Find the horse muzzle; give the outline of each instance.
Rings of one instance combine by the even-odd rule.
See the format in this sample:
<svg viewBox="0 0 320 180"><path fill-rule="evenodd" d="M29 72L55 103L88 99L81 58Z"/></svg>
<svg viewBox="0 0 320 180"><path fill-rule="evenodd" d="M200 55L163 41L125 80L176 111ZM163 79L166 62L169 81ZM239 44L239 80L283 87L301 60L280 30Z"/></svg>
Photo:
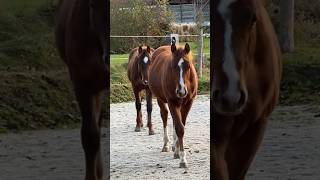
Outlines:
<svg viewBox="0 0 320 180"><path fill-rule="evenodd" d="M233 96L222 94L219 90L215 90L213 93L213 107L215 112L222 115L229 116L235 116L241 114L246 105L247 99L247 94L243 91L242 90L237 94Z"/></svg>
<svg viewBox="0 0 320 180"><path fill-rule="evenodd" d="M187 96L188 92L188 90L184 87L179 89L178 87L176 90L176 94L178 98L185 98Z"/></svg>

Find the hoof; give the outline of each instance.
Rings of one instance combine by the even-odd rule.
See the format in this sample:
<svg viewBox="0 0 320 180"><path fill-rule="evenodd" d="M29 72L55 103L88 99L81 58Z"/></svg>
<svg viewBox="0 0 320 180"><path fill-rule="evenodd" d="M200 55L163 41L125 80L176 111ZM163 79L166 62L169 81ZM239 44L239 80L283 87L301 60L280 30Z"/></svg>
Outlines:
<svg viewBox="0 0 320 180"><path fill-rule="evenodd" d="M154 135L155 134L154 130L149 130L149 135Z"/></svg>
<svg viewBox="0 0 320 180"><path fill-rule="evenodd" d="M169 147L168 146L164 146L162 150L162 152L169 152Z"/></svg>
<svg viewBox="0 0 320 180"><path fill-rule="evenodd" d="M174 159L179 159L180 158L179 154L175 154L174 152Z"/></svg>
<svg viewBox="0 0 320 180"><path fill-rule="evenodd" d="M180 161L180 166L178 167L183 168L187 168L187 163L183 162L182 164Z"/></svg>
<svg viewBox="0 0 320 180"><path fill-rule="evenodd" d="M135 130L135 132L141 132L141 127L136 127Z"/></svg>

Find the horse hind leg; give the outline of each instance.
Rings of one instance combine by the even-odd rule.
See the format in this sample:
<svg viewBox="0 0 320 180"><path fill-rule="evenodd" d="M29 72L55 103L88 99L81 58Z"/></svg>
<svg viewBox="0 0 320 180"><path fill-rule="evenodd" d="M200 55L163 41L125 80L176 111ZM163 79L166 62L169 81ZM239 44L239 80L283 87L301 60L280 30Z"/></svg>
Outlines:
<svg viewBox="0 0 320 180"><path fill-rule="evenodd" d="M146 96L147 106L147 110L148 118L147 125L149 129L149 135L154 135L154 131L151 118L152 108L152 94L150 90L148 89L146 89Z"/></svg>
<svg viewBox="0 0 320 180"><path fill-rule="evenodd" d="M100 128L101 114L102 99L103 95L103 91L95 94L83 93L76 90L76 95L79 103L80 109L82 116L81 139L83 148L85 153L86 169L86 175L85 180L101 180L103 175L103 166L101 156Z"/></svg>
<svg viewBox="0 0 320 180"><path fill-rule="evenodd" d="M164 136L163 138L164 144L162 150L162 152L169 152L169 141L167 125L168 111L167 106L166 108L165 103L158 99L157 100L158 104L160 108L160 112L163 123L164 132Z"/></svg>
<svg viewBox="0 0 320 180"><path fill-rule="evenodd" d="M140 90L138 90L134 88L135 101L135 105L137 114L136 119L136 125L135 130L136 132L140 132L142 127L143 127L142 117L141 106Z"/></svg>

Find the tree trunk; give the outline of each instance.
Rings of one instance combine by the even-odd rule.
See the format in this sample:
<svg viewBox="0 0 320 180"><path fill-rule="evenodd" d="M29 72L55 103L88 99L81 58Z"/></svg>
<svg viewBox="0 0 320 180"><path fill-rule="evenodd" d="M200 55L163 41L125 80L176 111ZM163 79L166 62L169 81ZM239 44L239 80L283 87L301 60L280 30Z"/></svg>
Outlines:
<svg viewBox="0 0 320 180"><path fill-rule="evenodd" d="M280 3L280 33L280 44L282 52L286 53L288 52L292 52L294 49L294 0L281 0Z"/></svg>

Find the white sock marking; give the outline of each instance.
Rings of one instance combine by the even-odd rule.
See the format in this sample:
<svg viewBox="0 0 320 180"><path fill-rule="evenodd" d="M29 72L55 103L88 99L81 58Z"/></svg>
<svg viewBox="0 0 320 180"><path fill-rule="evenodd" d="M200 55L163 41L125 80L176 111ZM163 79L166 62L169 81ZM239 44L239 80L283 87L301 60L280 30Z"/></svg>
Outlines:
<svg viewBox="0 0 320 180"><path fill-rule="evenodd" d="M173 125L173 142L172 146L175 147L176 147L177 137L176 130L175 132L175 128Z"/></svg>
<svg viewBox="0 0 320 180"><path fill-rule="evenodd" d="M180 156L180 162L183 163L187 163L186 156L186 152L184 150L179 152L181 153L179 154Z"/></svg>
<svg viewBox="0 0 320 180"><path fill-rule="evenodd" d="M163 137L164 142L164 146L167 146L169 141L168 133L167 128L164 128L164 139Z"/></svg>

